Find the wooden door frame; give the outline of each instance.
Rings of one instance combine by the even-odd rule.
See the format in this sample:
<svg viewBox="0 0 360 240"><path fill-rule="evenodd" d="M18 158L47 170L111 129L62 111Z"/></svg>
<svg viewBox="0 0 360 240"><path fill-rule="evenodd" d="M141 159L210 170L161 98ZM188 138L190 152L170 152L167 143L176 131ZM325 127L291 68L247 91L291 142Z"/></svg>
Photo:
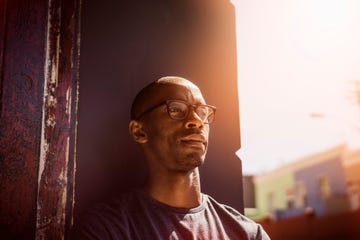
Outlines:
<svg viewBox="0 0 360 240"><path fill-rule="evenodd" d="M48 0L48 7L47 36L46 56L44 69L45 73L43 114L42 121L41 146L38 183L36 239L43 239L43 237L54 239L59 237L63 238L73 222L74 191L75 181L76 155L77 123L79 88L79 67L80 45L80 26L81 0L70 1L62 0Z"/></svg>
<svg viewBox="0 0 360 240"><path fill-rule="evenodd" d="M14 239L64 239L68 230L72 224L73 214L76 159L77 119L79 88L80 23L81 9L81 0L0 0L0 119L0 232L3 237Z"/></svg>

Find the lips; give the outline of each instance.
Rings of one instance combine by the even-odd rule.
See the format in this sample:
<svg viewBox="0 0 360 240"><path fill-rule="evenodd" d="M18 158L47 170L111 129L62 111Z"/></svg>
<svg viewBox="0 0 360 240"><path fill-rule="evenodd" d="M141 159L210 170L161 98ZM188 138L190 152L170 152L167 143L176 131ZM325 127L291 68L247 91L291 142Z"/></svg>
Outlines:
<svg viewBox="0 0 360 240"><path fill-rule="evenodd" d="M185 137L181 138L181 142L193 147L199 147L203 148L205 147L207 142L205 136L204 136L200 134L190 134Z"/></svg>

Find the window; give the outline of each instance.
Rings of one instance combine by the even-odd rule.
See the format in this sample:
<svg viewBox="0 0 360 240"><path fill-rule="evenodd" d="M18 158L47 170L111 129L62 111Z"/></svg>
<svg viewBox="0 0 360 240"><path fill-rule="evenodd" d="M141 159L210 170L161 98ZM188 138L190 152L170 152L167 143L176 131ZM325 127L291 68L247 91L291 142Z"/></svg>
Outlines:
<svg viewBox="0 0 360 240"><path fill-rule="evenodd" d="M319 192L322 199L324 199L329 198L331 194L331 190L330 181L329 177L324 175L325 176L320 176L318 181L319 187Z"/></svg>
<svg viewBox="0 0 360 240"><path fill-rule="evenodd" d="M275 205L275 196L274 192L269 192L267 195L267 207L268 212L273 213L274 213L276 208Z"/></svg>
<svg viewBox="0 0 360 240"><path fill-rule="evenodd" d="M289 188L291 189L287 189L286 194L286 198L287 208L290 209L294 208L295 206L295 193L294 188Z"/></svg>
<svg viewBox="0 0 360 240"><path fill-rule="evenodd" d="M348 196L349 194L350 208L352 210L356 210L360 208L360 184L350 182L347 186Z"/></svg>
<svg viewBox="0 0 360 240"><path fill-rule="evenodd" d="M295 184L295 207L305 207L307 204L307 193L306 188L304 182L300 181Z"/></svg>

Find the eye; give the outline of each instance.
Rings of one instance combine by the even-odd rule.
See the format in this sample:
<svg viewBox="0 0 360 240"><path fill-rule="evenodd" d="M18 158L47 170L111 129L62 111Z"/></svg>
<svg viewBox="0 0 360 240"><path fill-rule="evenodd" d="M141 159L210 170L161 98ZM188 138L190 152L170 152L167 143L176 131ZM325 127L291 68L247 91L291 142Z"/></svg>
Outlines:
<svg viewBox="0 0 360 240"><path fill-rule="evenodd" d="M168 112L171 117L176 119L180 119L185 117L187 112L187 105L183 103L179 102L171 102L168 106Z"/></svg>
<svg viewBox="0 0 360 240"><path fill-rule="evenodd" d="M209 109L205 106L199 106L196 110L196 112L199 117L203 119L207 117L209 113Z"/></svg>
<svg viewBox="0 0 360 240"><path fill-rule="evenodd" d="M184 110L178 106L169 106L168 110L170 114L171 113L177 113L185 111Z"/></svg>

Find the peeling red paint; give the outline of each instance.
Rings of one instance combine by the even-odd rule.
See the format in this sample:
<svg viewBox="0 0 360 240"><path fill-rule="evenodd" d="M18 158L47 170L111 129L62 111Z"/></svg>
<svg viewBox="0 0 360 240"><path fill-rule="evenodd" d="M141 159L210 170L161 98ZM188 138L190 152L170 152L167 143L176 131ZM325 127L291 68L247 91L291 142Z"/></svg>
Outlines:
<svg viewBox="0 0 360 240"><path fill-rule="evenodd" d="M3 239L63 239L67 228L71 225L73 202L74 169L76 150L77 101L78 97L78 73L80 10L80 0L72 1L50 0L14 0L10 1L0 0L0 97L1 101L0 144L0 234Z"/></svg>
<svg viewBox="0 0 360 240"><path fill-rule="evenodd" d="M2 40L1 49L1 103L0 148L0 229L2 238L24 238L35 235L37 180L38 165L41 125L42 107L44 51L46 14L46 3L41 1L1 1L2 11L1 35Z"/></svg>
<svg viewBox="0 0 360 240"><path fill-rule="evenodd" d="M78 91L78 61L79 53L78 49L79 17L79 2L75 1L68 2L57 0L49 0L48 34L47 58L45 66L45 89L44 93L45 99L43 111L44 112L42 142L42 153L40 159L39 185L37 221L37 239L41 239L45 236L52 239L59 239L64 238L65 230L68 226L67 221L71 223L71 219L73 203L73 195L72 191L74 182L74 167L76 127L76 122ZM68 111L70 105L73 111ZM66 210L70 207L70 211Z"/></svg>

